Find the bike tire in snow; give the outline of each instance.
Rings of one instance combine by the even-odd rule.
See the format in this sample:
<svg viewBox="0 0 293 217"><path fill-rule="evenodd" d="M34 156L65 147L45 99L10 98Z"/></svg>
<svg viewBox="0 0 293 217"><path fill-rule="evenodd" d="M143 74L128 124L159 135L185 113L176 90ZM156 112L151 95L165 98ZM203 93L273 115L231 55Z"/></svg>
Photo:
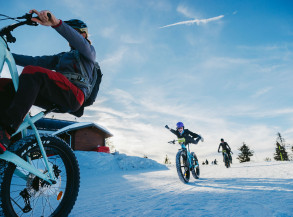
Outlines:
<svg viewBox="0 0 293 217"><path fill-rule="evenodd" d="M57 183L50 185L46 183L37 177L11 163L1 160L0 161L0 185L1 183L0 194L1 207L5 216L13 217L22 216L48 216L59 217L68 216L72 209L76 201L78 195L80 183L80 174L78 162L72 150L66 142L57 137L42 134L41 139L47 154L49 162L53 168L53 172L57 178ZM28 156L34 166L45 174L46 172L39 146L34 136L28 136L10 145L9 150L15 153L22 158L27 160ZM24 179L15 175L16 169L19 169L28 176Z"/></svg>

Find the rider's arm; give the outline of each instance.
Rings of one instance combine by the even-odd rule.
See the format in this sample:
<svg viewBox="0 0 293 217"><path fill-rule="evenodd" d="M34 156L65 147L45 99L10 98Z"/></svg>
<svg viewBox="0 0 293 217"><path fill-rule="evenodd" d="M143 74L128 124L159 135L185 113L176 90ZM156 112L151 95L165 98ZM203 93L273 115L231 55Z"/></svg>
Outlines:
<svg viewBox="0 0 293 217"><path fill-rule="evenodd" d="M177 131L173 129L170 128L170 130L173 134L177 135Z"/></svg>
<svg viewBox="0 0 293 217"><path fill-rule="evenodd" d="M45 56L38 56L34 57L25 55L16 54L12 53L13 56L17 65L24 67L29 65L38 66L52 70L56 70L56 66L59 60L59 55Z"/></svg>
<svg viewBox="0 0 293 217"><path fill-rule="evenodd" d="M198 134L194 133L187 129L185 131L189 132L187 133L189 134L194 138L200 137Z"/></svg>
<svg viewBox="0 0 293 217"><path fill-rule="evenodd" d="M169 130L174 134L177 135L177 131L176 131L172 129L167 125L164 127Z"/></svg>
<svg viewBox="0 0 293 217"><path fill-rule="evenodd" d="M218 153L220 151L221 143L220 142L218 149Z"/></svg>
<svg viewBox="0 0 293 217"><path fill-rule="evenodd" d="M78 50L81 55L89 61L94 62L95 62L96 54L94 47L79 33L71 27L54 16L51 12L47 10L39 11L33 9L29 12L38 14L38 18L32 18L31 20L45 26L50 26L53 28L62 36L68 41L71 46ZM50 14L50 17L47 15Z"/></svg>
<svg viewBox="0 0 293 217"><path fill-rule="evenodd" d="M226 143L226 147L231 151L231 149L227 142L224 143Z"/></svg>
<svg viewBox="0 0 293 217"><path fill-rule="evenodd" d="M95 61L96 57L96 53L94 47L79 33L71 27L65 23L61 20L60 19L60 23L58 25L54 26L52 26L55 30L69 42L69 44L77 50L78 50L81 55L85 58L93 62Z"/></svg>

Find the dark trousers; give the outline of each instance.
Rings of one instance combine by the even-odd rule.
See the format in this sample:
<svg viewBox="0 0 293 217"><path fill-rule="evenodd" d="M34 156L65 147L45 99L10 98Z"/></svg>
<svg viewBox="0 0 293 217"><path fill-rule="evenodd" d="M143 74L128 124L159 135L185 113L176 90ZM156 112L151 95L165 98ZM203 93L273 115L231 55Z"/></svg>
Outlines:
<svg viewBox="0 0 293 217"><path fill-rule="evenodd" d="M232 156L231 155L231 151L228 149L226 149L226 152L229 159L231 162ZM222 152L223 158L223 162L225 162L224 157L224 152Z"/></svg>
<svg viewBox="0 0 293 217"><path fill-rule="evenodd" d="M32 106L33 105L46 109L51 108L54 104L61 112L72 112L78 110L84 102L84 96L83 92L69 81L65 76L60 73L36 66L26 66L19 77L19 84L18 89L16 92L11 79L4 78L0 78L0 125L10 134L15 132Z"/></svg>
<svg viewBox="0 0 293 217"><path fill-rule="evenodd" d="M195 139L191 137L187 137L186 139L185 137L185 143L187 144L191 143L195 144L199 144L198 143L201 138L202 137L198 137Z"/></svg>

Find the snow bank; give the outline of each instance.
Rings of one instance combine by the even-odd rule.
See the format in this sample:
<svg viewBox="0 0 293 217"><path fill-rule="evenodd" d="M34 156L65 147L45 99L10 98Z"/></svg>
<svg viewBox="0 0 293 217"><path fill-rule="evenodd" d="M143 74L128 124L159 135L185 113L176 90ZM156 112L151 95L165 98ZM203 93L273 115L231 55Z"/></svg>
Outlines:
<svg viewBox="0 0 293 217"><path fill-rule="evenodd" d="M101 171L110 171L119 170L117 171L126 170L138 170L145 169L160 170L167 169L167 167L153 160L134 156L128 156L124 154L110 154L98 152L74 151L79 163L80 168L84 168L92 170Z"/></svg>

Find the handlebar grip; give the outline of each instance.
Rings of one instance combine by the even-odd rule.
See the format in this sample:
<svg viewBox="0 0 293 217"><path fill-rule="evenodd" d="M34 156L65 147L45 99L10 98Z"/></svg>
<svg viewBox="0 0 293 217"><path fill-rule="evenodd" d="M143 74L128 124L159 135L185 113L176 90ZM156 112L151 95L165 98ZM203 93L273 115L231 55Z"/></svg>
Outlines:
<svg viewBox="0 0 293 217"><path fill-rule="evenodd" d="M52 17L51 13L48 12L47 15L48 19L50 20ZM30 18L32 18L32 15L34 13L30 14L31 16ZM40 20L38 16L37 17L33 17L39 19Z"/></svg>

